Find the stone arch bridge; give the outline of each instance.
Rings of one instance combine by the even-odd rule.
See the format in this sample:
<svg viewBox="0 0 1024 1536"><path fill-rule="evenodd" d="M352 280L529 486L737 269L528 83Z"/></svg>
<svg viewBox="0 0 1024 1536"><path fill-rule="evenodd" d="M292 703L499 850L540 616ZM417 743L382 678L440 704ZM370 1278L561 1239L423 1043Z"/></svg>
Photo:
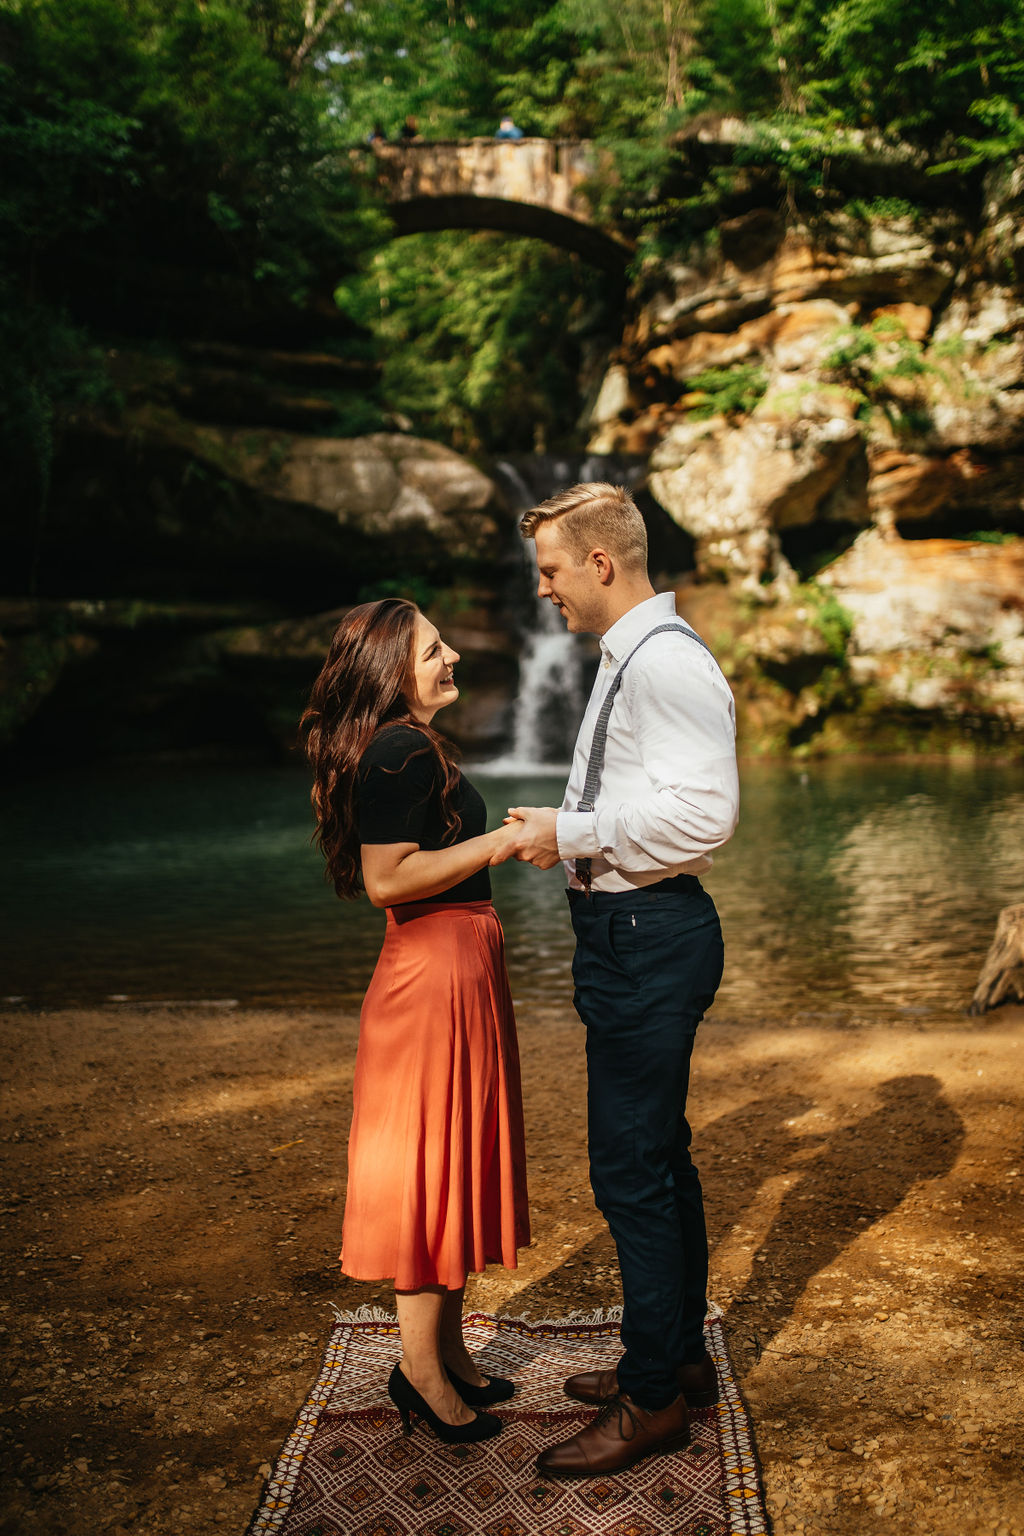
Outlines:
<svg viewBox="0 0 1024 1536"><path fill-rule="evenodd" d="M408 144L381 144L363 152L374 157L378 179L387 191L397 235L456 228L493 230L537 238L577 254L588 263L621 276L633 249L625 238L596 224L581 185L596 171L596 154L591 143L525 138L517 142L480 138L467 141L414 141Z"/></svg>

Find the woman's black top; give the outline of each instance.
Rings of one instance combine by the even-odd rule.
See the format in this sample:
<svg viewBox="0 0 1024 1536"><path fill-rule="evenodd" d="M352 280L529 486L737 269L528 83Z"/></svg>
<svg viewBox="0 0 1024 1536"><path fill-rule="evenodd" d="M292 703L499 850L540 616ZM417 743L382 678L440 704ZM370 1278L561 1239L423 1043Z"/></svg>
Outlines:
<svg viewBox="0 0 1024 1536"><path fill-rule="evenodd" d="M355 800L356 821L360 843L417 843L422 850L435 851L482 834L486 829L485 801L461 772L450 802L461 818L461 828L454 839L446 841L440 800L441 768L430 744L421 732L402 724L393 724L380 730L362 757L357 776ZM433 902L485 901L491 899L490 871L486 866L454 886L427 899Z"/></svg>

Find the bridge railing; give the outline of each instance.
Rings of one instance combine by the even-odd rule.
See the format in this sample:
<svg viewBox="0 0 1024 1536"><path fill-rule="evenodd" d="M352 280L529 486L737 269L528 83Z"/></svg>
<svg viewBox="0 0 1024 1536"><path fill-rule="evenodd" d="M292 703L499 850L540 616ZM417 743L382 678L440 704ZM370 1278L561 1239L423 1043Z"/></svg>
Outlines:
<svg viewBox="0 0 1024 1536"><path fill-rule="evenodd" d="M387 186L395 202L424 197L473 196L536 204L588 223L592 215L581 185L595 172L595 150L589 142L528 137L515 141L480 137L468 140L414 140L407 142L383 142L359 147L361 155L373 155L379 179Z"/></svg>

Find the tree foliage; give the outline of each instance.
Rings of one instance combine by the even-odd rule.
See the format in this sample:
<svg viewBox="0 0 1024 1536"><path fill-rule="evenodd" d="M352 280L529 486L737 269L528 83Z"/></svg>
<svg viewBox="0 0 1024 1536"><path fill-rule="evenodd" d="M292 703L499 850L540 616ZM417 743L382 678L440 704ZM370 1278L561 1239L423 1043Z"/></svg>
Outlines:
<svg viewBox="0 0 1024 1536"><path fill-rule="evenodd" d="M823 6L804 0L451 0L443 7L420 0L390 0L382 6L351 0L346 43L326 62L341 117L359 139L378 123L390 137L410 115L428 139L492 134L499 112L510 112L527 134L598 140L611 154L616 173L597 182L592 191L601 216L621 220L650 247L664 249L735 211L734 188L753 185L770 198L772 186L791 213L835 206L870 189L889 196L906 190L899 183L874 185L871 167L888 155L944 173L931 196L975 198L974 172L1020 154L1024 137L1024 7L1021 0L973 0L968 13L959 0L836 0ZM733 163L746 172L745 180L708 156L687 167L678 145L695 142L691 128L727 117L744 125Z"/></svg>
<svg viewBox="0 0 1024 1536"><path fill-rule="evenodd" d="M119 240L127 240L133 255L224 267L246 280L269 281L298 303L328 263L356 253L367 233L334 104L317 74L293 81L294 59L306 36L299 0L26 0L7 15L2 63L0 141L6 168L0 213L5 247L15 270L61 258L68 238L90 235L88 252L99 250L106 261Z"/></svg>
<svg viewBox="0 0 1024 1536"><path fill-rule="evenodd" d="M365 324L377 328L385 360L383 393L391 406L408 416L418 432L443 438L467 452L556 446L572 436L579 410L578 377L588 339L606 322L601 279L578 261L535 240L506 238L497 234L448 232L407 237L380 250L367 274L344 285L338 299Z"/></svg>
<svg viewBox="0 0 1024 1536"><path fill-rule="evenodd" d="M601 286L566 258L468 234L385 247L388 222L355 175L349 153L379 123L390 137L412 116L425 138L489 135L506 112L530 135L594 139L611 150L616 171L593 189L600 212L669 247L728 213L739 173L756 171L795 207L836 196L837 172L896 140L918 152L929 168L965 183L1024 152L1024 4L1017 0L825 0L409 0L0 0L0 368L8 442L45 444L65 403L100 391L94 340L146 302L140 328L173 330L179 320L169 270L197 292L217 274L205 312L210 326L227 325L232 294L265 326L341 281L350 311L372 320L387 352L393 403L433 430L469 443L493 441L486 413L500 410L518 442L532 420L557 439L577 406L569 379L580 355L579 327ZM747 125L735 163L684 166L679 144L701 123L729 116ZM355 281L364 252L381 246L372 279Z"/></svg>
<svg viewBox="0 0 1024 1536"><path fill-rule="evenodd" d="M1019 109L1024 78L1024 11L1019 0L974 0L967 11L959 0L839 0L823 7L806 0L451 0L443 8L424 0L352 1L345 11L345 43L332 56L331 68L343 116L367 133L375 121L393 133L410 113L428 137L492 133L498 111L510 111L528 132L606 138L631 132L655 133L706 110L735 112L747 119L820 116L835 125L899 135L933 149L944 140L954 143L985 124L980 105L997 99Z"/></svg>
<svg viewBox="0 0 1024 1536"><path fill-rule="evenodd" d="M105 394L102 366L89 332L174 332L208 288L202 325L229 333L243 312L281 317L305 307L316 287L327 290L387 224L355 180L347 153L346 131L320 73L301 69L301 49L326 15L320 38L329 30L331 4L317 12L311 0L15 0L0 12L0 381L3 386L0 427L9 477L44 490L56 421L62 411Z"/></svg>

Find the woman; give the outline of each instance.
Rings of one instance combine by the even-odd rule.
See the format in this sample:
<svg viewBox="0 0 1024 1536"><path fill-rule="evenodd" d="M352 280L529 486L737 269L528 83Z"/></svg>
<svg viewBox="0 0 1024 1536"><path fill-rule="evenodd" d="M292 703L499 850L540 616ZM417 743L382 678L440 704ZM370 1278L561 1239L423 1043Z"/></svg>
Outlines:
<svg viewBox="0 0 1024 1536"><path fill-rule="evenodd" d="M447 1443L482 1439L501 1431L500 1418L478 1410L512 1395L512 1383L479 1374L462 1341L462 1303L467 1274L494 1260L515 1268L517 1247L529 1242L519 1061L501 928L490 900L489 868L511 856L517 832L509 825L485 833L485 803L454 764L452 748L430 725L436 712L459 697L452 671L459 657L411 602L390 598L351 609L339 626L301 722L313 771L317 840L340 898L354 898L363 887L374 905L388 908L385 941L361 1012L341 1261L345 1274L360 1280L393 1279L403 1351L387 1386L408 1433L415 1412Z"/></svg>

